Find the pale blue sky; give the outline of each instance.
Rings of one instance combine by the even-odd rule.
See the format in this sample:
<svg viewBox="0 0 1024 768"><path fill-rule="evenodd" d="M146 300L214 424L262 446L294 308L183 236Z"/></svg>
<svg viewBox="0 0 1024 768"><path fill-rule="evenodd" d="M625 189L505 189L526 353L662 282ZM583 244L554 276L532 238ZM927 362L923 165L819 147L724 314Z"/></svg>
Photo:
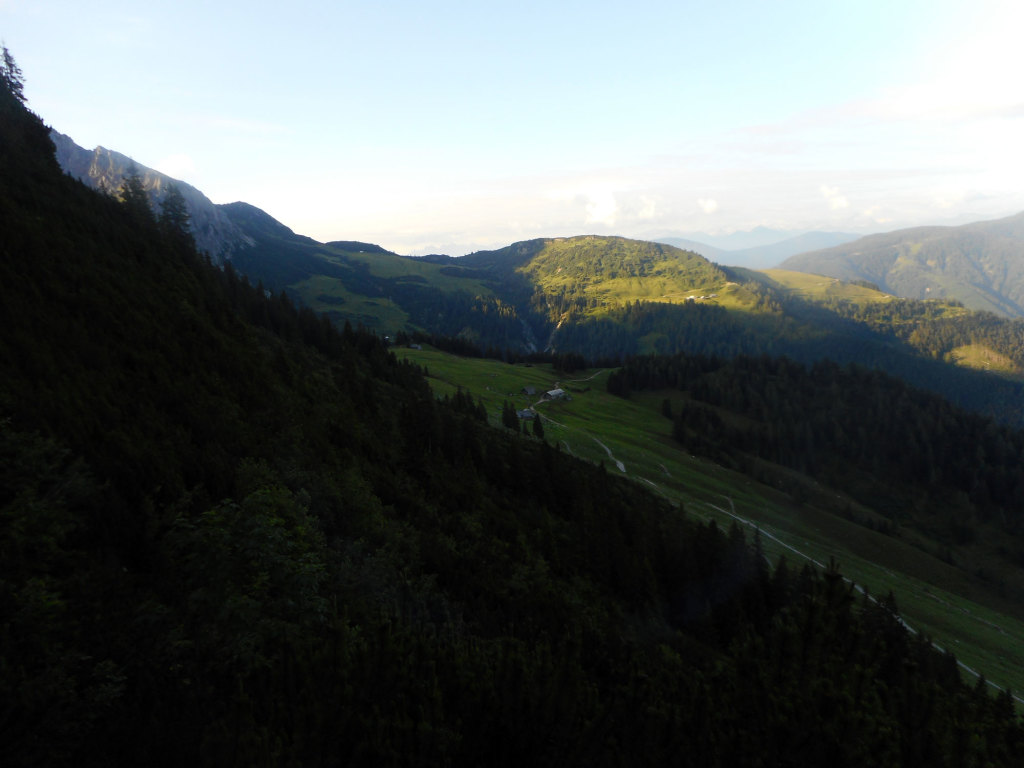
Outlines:
<svg viewBox="0 0 1024 768"><path fill-rule="evenodd" d="M875 232L910 225L991 218L1024 210L1024 78L1024 3L992 0L862 0L858 2L556 2L329 2L58 0L0 0L0 34L24 71L30 106L51 125L88 148L101 144L193 184L218 203L244 199L312 238L369 240L402 253L464 252L533 237L590 233L653 237L698 230L719 233L759 226Z"/></svg>

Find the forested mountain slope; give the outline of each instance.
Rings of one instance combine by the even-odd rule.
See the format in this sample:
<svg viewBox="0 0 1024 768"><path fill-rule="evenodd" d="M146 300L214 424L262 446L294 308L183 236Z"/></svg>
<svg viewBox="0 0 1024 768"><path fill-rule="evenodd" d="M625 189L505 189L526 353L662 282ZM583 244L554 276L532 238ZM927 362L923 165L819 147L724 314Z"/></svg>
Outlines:
<svg viewBox="0 0 1024 768"><path fill-rule="evenodd" d="M1013 764L1024 741L1010 698L961 683L954 660L906 633L886 606L856 599L838 574L769 567L740 533L697 524L656 497L547 445L493 430L474 401L461 394L436 402L416 367L399 363L373 335L332 324L201 259L167 217L102 196L60 173L45 126L23 106L16 72L4 69L0 92L0 518L0 749L5 765L669 765L684 759L703 765L776 764L891 765Z"/></svg>
<svg viewBox="0 0 1024 768"><path fill-rule="evenodd" d="M831 276L849 280L856 279L868 280L894 295L911 298L946 298L960 301L969 308L994 312L1003 316L1024 317L1024 212L1006 218L952 227L921 227L868 236L847 244L793 256L781 264L782 268Z"/></svg>

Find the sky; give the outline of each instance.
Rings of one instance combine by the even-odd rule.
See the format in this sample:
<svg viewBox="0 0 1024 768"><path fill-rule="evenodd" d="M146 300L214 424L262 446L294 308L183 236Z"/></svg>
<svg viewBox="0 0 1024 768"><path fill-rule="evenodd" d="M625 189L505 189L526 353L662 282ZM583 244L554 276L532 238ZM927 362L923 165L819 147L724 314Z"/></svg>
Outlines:
<svg viewBox="0 0 1024 768"><path fill-rule="evenodd" d="M995 218L1024 211L1024 2L1000 0L624 1L457 1L199 0L0 0L0 36L23 70L28 104L49 125L90 149L100 144L199 188L217 204L242 200L257 206L297 232L321 240L361 240L404 254L464 253L537 237L603 233L651 239L701 232L717 235L759 227L865 233Z"/></svg>

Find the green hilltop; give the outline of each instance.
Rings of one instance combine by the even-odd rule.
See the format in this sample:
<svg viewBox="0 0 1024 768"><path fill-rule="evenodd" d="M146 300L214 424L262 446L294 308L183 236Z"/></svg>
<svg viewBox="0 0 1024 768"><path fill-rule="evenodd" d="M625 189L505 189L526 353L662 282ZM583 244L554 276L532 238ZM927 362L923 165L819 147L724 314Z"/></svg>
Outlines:
<svg viewBox="0 0 1024 768"><path fill-rule="evenodd" d="M516 246L486 254L470 254L460 260L470 264L486 265L498 274L507 276L509 268L514 265L514 273L527 280L537 294L549 302L582 302L592 311L599 311L637 300L675 302L690 300L698 293L722 290L728 281L725 273L697 254L666 245L617 237L581 236L533 241L533 248L525 249Z"/></svg>

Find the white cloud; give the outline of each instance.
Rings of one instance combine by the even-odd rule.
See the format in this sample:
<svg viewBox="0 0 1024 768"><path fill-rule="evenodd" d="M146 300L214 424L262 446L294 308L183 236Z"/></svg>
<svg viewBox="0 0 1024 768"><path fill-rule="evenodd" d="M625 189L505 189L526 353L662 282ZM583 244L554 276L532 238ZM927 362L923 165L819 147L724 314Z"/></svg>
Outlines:
<svg viewBox="0 0 1024 768"><path fill-rule="evenodd" d="M654 198L647 196L641 196L635 218L639 220L649 220L653 219L657 216L658 210L657 202Z"/></svg>
<svg viewBox="0 0 1024 768"><path fill-rule="evenodd" d="M614 225L618 217L619 209L614 193L609 190L597 190L586 194L586 223L591 224L598 223L610 226Z"/></svg>
<svg viewBox="0 0 1024 768"><path fill-rule="evenodd" d="M842 210L849 207L849 202L847 198L841 194L839 188L826 185L821 185L820 192L829 205L830 209L835 210Z"/></svg>
<svg viewBox="0 0 1024 768"><path fill-rule="evenodd" d="M710 198L699 198L697 203L702 212L709 215L716 213L719 209L719 204L717 200Z"/></svg>
<svg viewBox="0 0 1024 768"><path fill-rule="evenodd" d="M615 193L609 188L601 186L594 186L581 189L577 187L568 186L548 190L545 194L546 199L558 203L567 204L578 212L582 209L584 224L602 224L608 226L614 225L618 219L621 212Z"/></svg>

